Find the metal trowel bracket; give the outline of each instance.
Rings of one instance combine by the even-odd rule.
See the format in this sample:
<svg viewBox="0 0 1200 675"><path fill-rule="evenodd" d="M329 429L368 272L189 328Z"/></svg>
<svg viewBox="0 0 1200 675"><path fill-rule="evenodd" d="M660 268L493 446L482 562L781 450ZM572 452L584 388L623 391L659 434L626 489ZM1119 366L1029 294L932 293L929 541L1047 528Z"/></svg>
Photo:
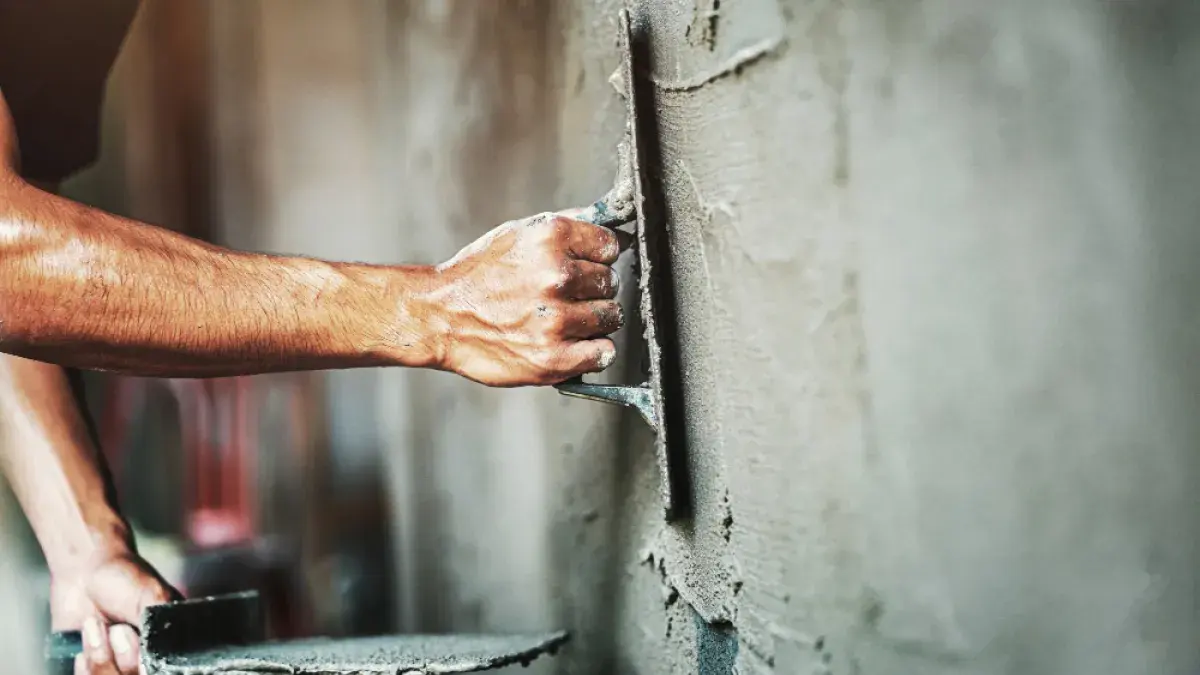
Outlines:
<svg viewBox="0 0 1200 675"><path fill-rule="evenodd" d="M555 386L564 395L593 401L620 405L635 409L656 434L659 428L658 417L654 404L650 385L644 384L639 386L595 384L586 382L579 378Z"/></svg>

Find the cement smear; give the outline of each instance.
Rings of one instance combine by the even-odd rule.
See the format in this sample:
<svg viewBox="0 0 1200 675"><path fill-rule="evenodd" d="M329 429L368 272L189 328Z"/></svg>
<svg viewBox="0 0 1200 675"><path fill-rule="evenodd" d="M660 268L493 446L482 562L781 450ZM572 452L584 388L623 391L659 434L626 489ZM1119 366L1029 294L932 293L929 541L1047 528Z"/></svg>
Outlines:
<svg viewBox="0 0 1200 675"><path fill-rule="evenodd" d="M237 675L273 673L296 675L436 674L477 672L519 663L526 665L546 653L551 653L566 641L565 632L542 635L512 636L395 636L349 639L311 639L216 649L188 654L168 655L146 666L153 675Z"/></svg>

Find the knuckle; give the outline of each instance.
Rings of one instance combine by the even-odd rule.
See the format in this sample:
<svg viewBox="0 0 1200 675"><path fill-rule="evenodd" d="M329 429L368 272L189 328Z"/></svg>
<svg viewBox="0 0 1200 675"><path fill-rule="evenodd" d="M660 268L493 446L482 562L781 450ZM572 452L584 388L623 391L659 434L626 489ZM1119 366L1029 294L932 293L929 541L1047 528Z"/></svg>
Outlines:
<svg viewBox="0 0 1200 675"><path fill-rule="evenodd" d="M556 289L563 289L572 282L576 275L576 269L574 265L570 264L566 264L556 271L555 279L556 283Z"/></svg>
<svg viewBox="0 0 1200 675"><path fill-rule="evenodd" d="M556 214L551 214L546 218L544 227L547 234L551 235L556 240L560 240L570 233L572 226L572 220Z"/></svg>
<svg viewBox="0 0 1200 675"><path fill-rule="evenodd" d="M557 218L551 214L540 214L531 218L527 221L526 228L527 233L533 237L535 241L546 242L551 242L557 240L560 230L560 226L556 224Z"/></svg>
<svg viewBox="0 0 1200 675"><path fill-rule="evenodd" d="M573 276L570 266L566 264L558 264L550 267L544 274L541 280L541 285L544 290L557 291L563 290L570 282Z"/></svg>
<svg viewBox="0 0 1200 675"><path fill-rule="evenodd" d="M602 253L607 257L614 259L618 256L620 247L617 235L612 231L600 227L600 233L602 248Z"/></svg>
<svg viewBox="0 0 1200 675"><path fill-rule="evenodd" d="M143 600L143 605L150 606L164 604L170 602L172 598L171 592L167 589L161 586L155 586L150 588L145 592Z"/></svg>
<svg viewBox="0 0 1200 675"><path fill-rule="evenodd" d="M561 314L556 310L549 310L544 316L544 322L541 328L537 331L533 342L536 347L541 348L547 348L558 344L564 335L566 322Z"/></svg>
<svg viewBox="0 0 1200 675"><path fill-rule="evenodd" d="M536 351L533 355L532 360L534 364L546 374L555 373L558 360L557 356L558 352L552 348L547 346Z"/></svg>

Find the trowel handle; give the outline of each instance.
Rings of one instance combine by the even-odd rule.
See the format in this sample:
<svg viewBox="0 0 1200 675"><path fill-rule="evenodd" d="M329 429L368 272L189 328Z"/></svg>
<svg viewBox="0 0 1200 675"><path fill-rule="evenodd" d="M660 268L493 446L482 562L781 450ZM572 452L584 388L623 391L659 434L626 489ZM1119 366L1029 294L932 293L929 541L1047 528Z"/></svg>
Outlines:
<svg viewBox="0 0 1200 675"><path fill-rule="evenodd" d="M613 229L629 223L636 219L636 212L629 208L618 210L611 208L609 204L610 196L606 195L583 209L581 213L573 216L578 220Z"/></svg>
<svg viewBox="0 0 1200 675"><path fill-rule="evenodd" d="M619 405L635 409L650 426L657 431L657 415L647 385L635 386L594 384L585 381L582 376L577 376L554 386L560 393L568 396L605 403ZM636 220L636 211L631 200L617 196L619 192L615 189L573 217L579 220L613 229ZM616 209L610 202L622 205Z"/></svg>
<svg viewBox="0 0 1200 675"><path fill-rule="evenodd" d="M649 387L645 384L637 386L596 384L585 382L581 375L554 386L560 393L569 396L593 401L624 406L636 410L650 427L657 432L658 426L658 416L651 395Z"/></svg>
<svg viewBox="0 0 1200 675"><path fill-rule="evenodd" d="M47 636L44 647L44 657L49 675L73 675L75 657L83 651L82 637L80 631L54 631Z"/></svg>

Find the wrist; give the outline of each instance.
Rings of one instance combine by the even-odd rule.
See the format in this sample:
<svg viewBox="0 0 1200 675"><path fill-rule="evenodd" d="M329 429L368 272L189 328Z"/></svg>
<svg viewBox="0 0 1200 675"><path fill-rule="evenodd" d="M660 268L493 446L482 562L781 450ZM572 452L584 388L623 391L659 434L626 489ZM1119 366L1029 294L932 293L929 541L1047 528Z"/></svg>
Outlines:
<svg viewBox="0 0 1200 675"><path fill-rule="evenodd" d="M369 365L440 369L445 368L447 339L449 331L440 309L439 291L443 284L438 271L432 266L357 266L349 271L353 282L346 286L355 293L365 292L372 297L368 303L350 300L347 306L360 308L350 319L358 326L347 336L352 342L345 347L354 352Z"/></svg>
<svg viewBox="0 0 1200 675"><path fill-rule="evenodd" d="M66 578L92 567L100 561L135 555L135 547L132 535L127 524L115 512L89 518L71 533L45 541L42 545L48 569L52 577Z"/></svg>

